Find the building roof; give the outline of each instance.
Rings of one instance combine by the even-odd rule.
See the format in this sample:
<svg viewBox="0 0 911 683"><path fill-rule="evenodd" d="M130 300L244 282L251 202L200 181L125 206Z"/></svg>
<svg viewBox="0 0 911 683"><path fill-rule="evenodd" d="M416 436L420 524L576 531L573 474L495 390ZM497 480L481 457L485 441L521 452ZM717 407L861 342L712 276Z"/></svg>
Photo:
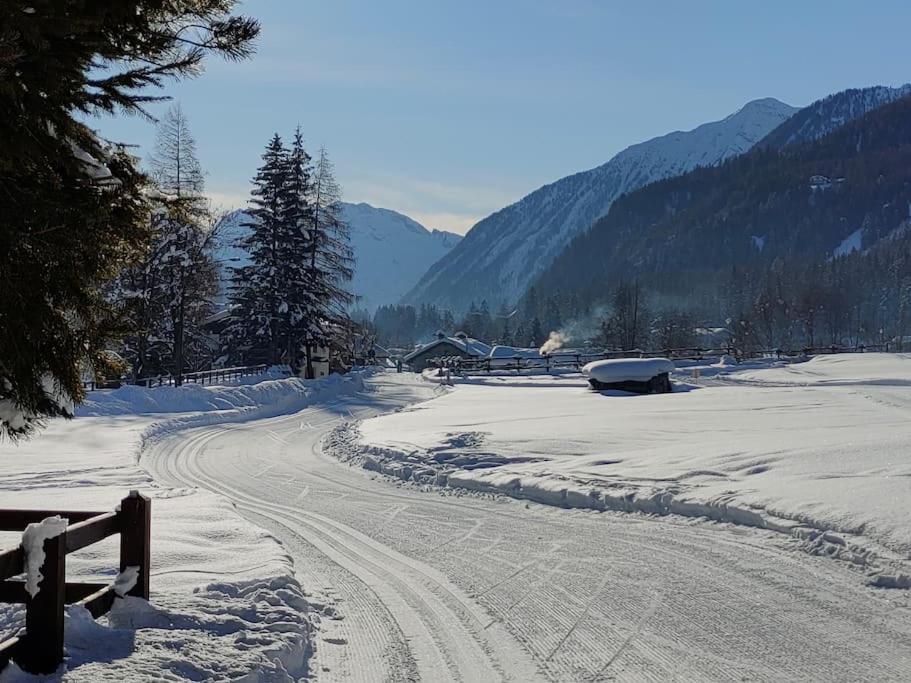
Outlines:
<svg viewBox="0 0 911 683"><path fill-rule="evenodd" d="M476 339L462 335L456 336L446 336L440 337L427 344L420 346L404 357L404 361L408 362L420 355L440 345L447 345L452 346L474 357L482 357L487 356L490 352L491 348L488 344Z"/></svg>
<svg viewBox="0 0 911 683"><path fill-rule="evenodd" d="M517 358L528 359L540 359L542 356L539 349L533 348L523 348L501 345L497 345L492 348L489 354L490 359L513 359Z"/></svg>

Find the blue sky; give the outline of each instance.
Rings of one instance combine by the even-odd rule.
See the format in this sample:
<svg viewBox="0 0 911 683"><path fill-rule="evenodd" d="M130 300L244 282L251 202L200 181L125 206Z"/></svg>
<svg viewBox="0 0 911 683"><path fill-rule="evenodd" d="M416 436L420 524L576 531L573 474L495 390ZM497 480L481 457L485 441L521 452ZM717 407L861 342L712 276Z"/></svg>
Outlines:
<svg viewBox="0 0 911 683"><path fill-rule="evenodd" d="M264 145L275 130L288 137L299 122L311 149L326 145L348 201L363 201L404 212L428 226L464 233L476 220L559 177L600 164L631 143L726 116L750 100L771 95L798 107L840 89L876 84L897 85L911 80L911 4L900 2L768 2L535 0L246 0L239 9L263 22L257 56L242 64L210 61L202 77L168 85L165 92L181 102L196 136L211 196L226 209L243 205ZM143 152L153 139L154 125L134 117L93 121L107 138L136 143Z"/></svg>

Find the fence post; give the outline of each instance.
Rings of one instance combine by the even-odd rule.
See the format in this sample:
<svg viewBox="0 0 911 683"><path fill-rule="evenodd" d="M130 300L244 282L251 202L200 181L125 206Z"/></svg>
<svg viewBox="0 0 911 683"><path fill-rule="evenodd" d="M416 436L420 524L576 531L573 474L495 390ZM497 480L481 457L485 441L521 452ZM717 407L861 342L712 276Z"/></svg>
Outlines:
<svg viewBox="0 0 911 683"><path fill-rule="evenodd" d="M121 501L120 512L121 524L120 569L121 573L129 566L139 566L139 572L135 586L127 594L149 600L150 540L151 514L151 500L133 489L129 495Z"/></svg>
<svg viewBox="0 0 911 683"><path fill-rule="evenodd" d="M64 650L65 559L66 555L66 531L59 535L44 541L45 560L41 568L42 579L38 586L39 592L33 597L29 596L26 600L26 635L16 659L23 670L36 674L46 674L53 673L63 660Z"/></svg>

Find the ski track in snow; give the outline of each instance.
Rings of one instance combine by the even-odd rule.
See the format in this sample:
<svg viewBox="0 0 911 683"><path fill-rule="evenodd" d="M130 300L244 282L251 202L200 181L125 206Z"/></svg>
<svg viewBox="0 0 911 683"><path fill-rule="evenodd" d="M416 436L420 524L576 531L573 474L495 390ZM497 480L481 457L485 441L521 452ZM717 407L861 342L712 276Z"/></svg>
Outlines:
<svg viewBox="0 0 911 683"><path fill-rule="evenodd" d="M340 463L321 452L320 439L349 415L362 418L388 412L430 396L413 377L386 374L369 379L375 390L291 415L243 423L206 426L171 434L150 445L141 462L164 484L203 487L228 497L242 515L273 533L294 558L297 579L326 603L311 670L318 680L737 680L907 680L911 675L911 612L907 593L871 589L842 563L802 553L793 542L769 531L678 518L558 509L495 496L473 495L400 484Z"/></svg>

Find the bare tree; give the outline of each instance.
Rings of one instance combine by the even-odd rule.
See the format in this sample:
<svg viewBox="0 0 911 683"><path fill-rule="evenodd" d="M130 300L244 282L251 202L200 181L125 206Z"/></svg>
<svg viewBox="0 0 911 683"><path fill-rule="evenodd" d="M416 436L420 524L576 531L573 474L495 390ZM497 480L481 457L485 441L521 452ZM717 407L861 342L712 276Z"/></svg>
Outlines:
<svg viewBox="0 0 911 683"><path fill-rule="evenodd" d="M312 378L314 374L312 360L316 347L330 338L332 327L348 322L347 308L354 300L347 286L353 276L354 258L350 243L350 228L342 218L341 191L335 179L333 166L325 149L320 148L312 177L312 219L310 228L308 280L315 304L308 321L308 328L303 335L306 359L305 377Z"/></svg>

